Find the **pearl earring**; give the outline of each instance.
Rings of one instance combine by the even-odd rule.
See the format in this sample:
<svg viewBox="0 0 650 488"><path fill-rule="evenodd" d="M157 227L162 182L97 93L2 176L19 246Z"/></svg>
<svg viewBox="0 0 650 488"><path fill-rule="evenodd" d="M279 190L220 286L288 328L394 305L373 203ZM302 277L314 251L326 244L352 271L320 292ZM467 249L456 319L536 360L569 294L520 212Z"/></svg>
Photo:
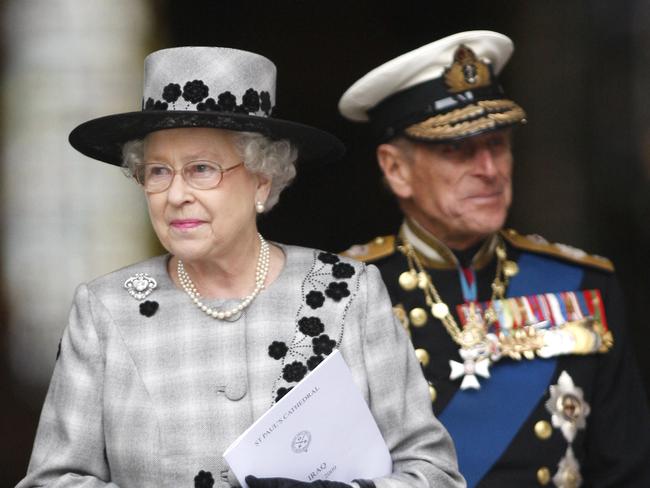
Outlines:
<svg viewBox="0 0 650 488"><path fill-rule="evenodd" d="M258 200L255 204L255 208L257 213L261 213L265 210L265 206L263 202L259 201Z"/></svg>

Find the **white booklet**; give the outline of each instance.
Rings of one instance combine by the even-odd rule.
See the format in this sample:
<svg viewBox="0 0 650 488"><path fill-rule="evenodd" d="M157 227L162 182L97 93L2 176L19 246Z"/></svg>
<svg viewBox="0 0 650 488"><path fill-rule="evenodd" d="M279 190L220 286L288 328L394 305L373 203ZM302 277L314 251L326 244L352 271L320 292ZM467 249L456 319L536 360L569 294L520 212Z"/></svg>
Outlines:
<svg viewBox="0 0 650 488"><path fill-rule="evenodd" d="M392 472L392 461L387 446L365 401L353 380L351 372L338 350L331 354L227 448L223 455L243 487L247 488L244 477L251 474L257 477L285 477L307 482L322 480L349 482L355 479L370 479L387 475Z"/></svg>

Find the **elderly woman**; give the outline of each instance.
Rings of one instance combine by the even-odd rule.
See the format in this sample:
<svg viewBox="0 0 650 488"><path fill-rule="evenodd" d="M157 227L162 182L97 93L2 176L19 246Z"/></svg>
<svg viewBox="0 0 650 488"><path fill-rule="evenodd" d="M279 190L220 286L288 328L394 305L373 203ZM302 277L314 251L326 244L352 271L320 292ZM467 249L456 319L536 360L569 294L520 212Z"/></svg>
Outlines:
<svg viewBox="0 0 650 488"><path fill-rule="evenodd" d="M463 487L449 436L431 414L428 390L406 334L392 316L390 302L377 270L326 252L267 242L257 231L256 215L271 208L295 173L294 164L299 154L305 164L339 156L343 150L338 140L323 131L271 117L275 99L275 66L263 56L233 49L192 47L161 50L145 60L145 93L142 111L99 118L80 125L70 135L70 143L84 154L111 164L123 164L143 189L154 231L168 253L111 273L78 288L43 411L27 476L18 487L201 487L240 486L221 454L238 436L336 348L340 350L381 431L393 460L393 474L372 480L347 481L358 486L395 487ZM284 478L248 478L250 487L301 487L313 484ZM338 482L315 481L314 487L349 486Z"/></svg>

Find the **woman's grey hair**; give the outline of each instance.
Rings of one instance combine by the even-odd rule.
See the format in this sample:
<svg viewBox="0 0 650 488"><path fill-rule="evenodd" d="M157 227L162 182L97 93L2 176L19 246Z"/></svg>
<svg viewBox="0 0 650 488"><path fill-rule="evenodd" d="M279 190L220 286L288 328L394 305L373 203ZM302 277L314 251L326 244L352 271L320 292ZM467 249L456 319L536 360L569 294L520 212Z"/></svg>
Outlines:
<svg viewBox="0 0 650 488"><path fill-rule="evenodd" d="M265 212L271 209L278 201L280 193L289 185L296 175L295 165L298 155L298 151L295 145L287 140L272 140L261 134L254 132L238 132L232 131L235 146L248 170L252 173L271 179L271 189L265 204ZM140 139L130 141L124 144L122 154L122 165L128 177L133 177L136 164L143 161L144 153L144 141Z"/></svg>

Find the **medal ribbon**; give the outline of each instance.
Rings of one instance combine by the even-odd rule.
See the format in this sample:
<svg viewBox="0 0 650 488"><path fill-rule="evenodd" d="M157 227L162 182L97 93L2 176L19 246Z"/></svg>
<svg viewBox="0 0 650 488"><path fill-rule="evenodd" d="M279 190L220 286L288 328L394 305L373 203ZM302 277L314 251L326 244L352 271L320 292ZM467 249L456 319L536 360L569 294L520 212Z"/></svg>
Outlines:
<svg viewBox="0 0 650 488"><path fill-rule="evenodd" d="M503 329L508 330L514 325L521 327L548 321L548 325L543 328L551 328L556 325L560 325L568 321L574 321L589 317L594 317L596 313L600 311L602 300L599 290L581 290L506 298L502 301L498 300L492 305L497 313L497 320L493 326L495 330ZM457 305L457 310L461 325L465 326L471 315L471 309L468 303ZM475 303L476 310L482 314L490 307L491 301ZM517 314L512 311L518 309L520 316L518 320L512 319ZM540 306L541 301L548 305L544 307ZM600 319L604 318L604 313L600 313Z"/></svg>
<svg viewBox="0 0 650 488"><path fill-rule="evenodd" d="M556 367L556 359L539 359L521 362L505 361L494 364L490 371L490 379L482 384L480 389L459 389L439 417L449 432L456 446L460 471L466 479L468 488L475 487L502 455L532 411L546 392ZM544 292L556 293L568 289L577 289L582 281L583 272L581 268L538 255L523 253L518 261L519 273L511 279L508 289L508 296L534 295Z"/></svg>
<svg viewBox="0 0 650 488"><path fill-rule="evenodd" d="M474 270L470 267L466 268L459 267L458 270L461 286L464 302L475 302L477 299L477 287Z"/></svg>

